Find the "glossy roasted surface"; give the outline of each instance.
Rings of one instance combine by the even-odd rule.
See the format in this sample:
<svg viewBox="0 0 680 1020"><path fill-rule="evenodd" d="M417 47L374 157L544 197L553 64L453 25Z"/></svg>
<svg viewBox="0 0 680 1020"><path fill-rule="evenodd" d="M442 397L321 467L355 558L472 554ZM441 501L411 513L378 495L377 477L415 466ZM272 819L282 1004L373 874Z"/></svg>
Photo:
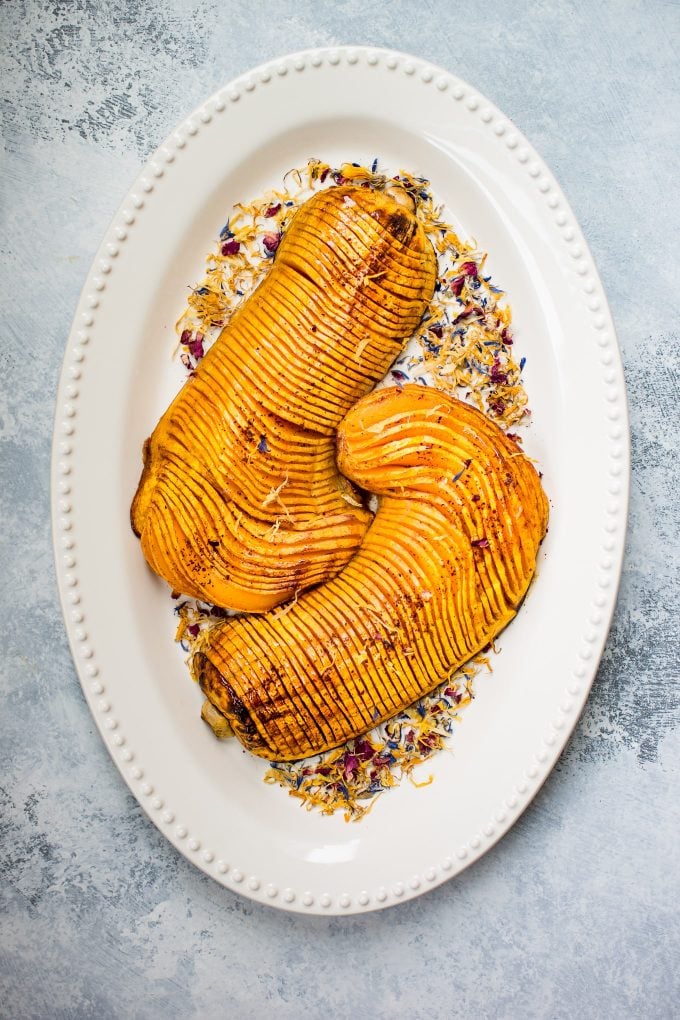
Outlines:
<svg viewBox="0 0 680 1020"><path fill-rule="evenodd" d="M547 527L548 506L536 470L514 442L480 412L431 388L410 385L375 391L352 408L338 430L338 467L359 486L381 497L377 515L357 555L336 578L304 596L288 610L258 618L238 618L211 631L194 661L194 670L207 696L229 721L238 738L253 752L277 761L305 757L341 743L393 715L444 680L450 672L486 646L515 615L535 571L537 550Z"/></svg>
<svg viewBox="0 0 680 1020"><path fill-rule="evenodd" d="M336 574L357 550L370 521L357 496L337 472L334 451L334 430L348 409L380 379L418 323L433 293L436 270L434 251L412 212L384 193L357 187L340 187L320 192L301 207L283 238L270 273L235 315L160 421L144 450L144 469L130 515L148 564L176 590L228 608L261 612Z"/></svg>

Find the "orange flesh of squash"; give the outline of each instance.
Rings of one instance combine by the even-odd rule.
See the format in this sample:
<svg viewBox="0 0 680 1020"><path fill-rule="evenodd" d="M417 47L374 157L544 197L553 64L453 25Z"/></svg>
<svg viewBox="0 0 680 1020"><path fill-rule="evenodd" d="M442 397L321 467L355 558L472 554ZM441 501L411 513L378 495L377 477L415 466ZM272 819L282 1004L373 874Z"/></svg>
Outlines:
<svg viewBox="0 0 680 1020"><path fill-rule="evenodd" d="M295 760L337 746L391 717L445 680L453 671L485 647L514 617L534 574L538 549L547 528L548 504L535 468L514 442L481 412L432 388L409 385L375 391L354 406L338 429L338 465L350 480L379 497L379 509L359 551L338 576L300 598L291 608L257 618L241 617L210 630L192 659L192 669L207 697L227 719L237 737L251 752L272 760Z"/></svg>
<svg viewBox="0 0 680 1020"><path fill-rule="evenodd" d="M160 420L144 449L144 468L131 509L131 522L149 566L176 591L223 607L260 613L337 574L357 550L372 519L354 488L339 474L335 458L335 429L351 406L381 378L416 328L432 297L437 269L435 252L413 213L386 194L362 187L336 187L318 193L299 209L281 241L271 271L233 317Z"/></svg>

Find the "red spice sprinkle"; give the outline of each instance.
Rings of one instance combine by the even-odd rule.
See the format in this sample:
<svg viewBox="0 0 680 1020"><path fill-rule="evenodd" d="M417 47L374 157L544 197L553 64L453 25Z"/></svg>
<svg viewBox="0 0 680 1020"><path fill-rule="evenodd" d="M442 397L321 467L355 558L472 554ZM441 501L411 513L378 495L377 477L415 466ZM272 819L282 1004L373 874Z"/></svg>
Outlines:
<svg viewBox="0 0 680 1020"><path fill-rule="evenodd" d="M281 239L281 233L269 233L264 235L263 241L263 245L267 252L271 254L277 250Z"/></svg>
<svg viewBox="0 0 680 1020"><path fill-rule="evenodd" d="M280 211L281 207L281 203L277 203L279 204L274 204L268 207L265 211L264 215L269 218L273 217Z"/></svg>
<svg viewBox="0 0 680 1020"><path fill-rule="evenodd" d="M512 432L507 432L506 435L507 438L516 443L522 443L522 438L519 434Z"/></svg>
<svg viewBox="0 0 680 1020"><path fill-rule="evenodd" d="M474 494L472 497L472 501L475 502L479 502L481 498L479 494Z"/></svg>
<svg viewBox="0 0 680 1020"><path fill-rule="evenodd" d="M489 543L488 539L484 538L473 540L471 542L471 546L476 548L480 548L484 549L489 547Z"/></svg>
<svg viewBox="0 0 680 1020"><path fill-rule="evenodd" d="M240 250L240 242L236 240L231 240L222 245L221 250L221 254L224 256L229 256L237 254Z"/></svg>

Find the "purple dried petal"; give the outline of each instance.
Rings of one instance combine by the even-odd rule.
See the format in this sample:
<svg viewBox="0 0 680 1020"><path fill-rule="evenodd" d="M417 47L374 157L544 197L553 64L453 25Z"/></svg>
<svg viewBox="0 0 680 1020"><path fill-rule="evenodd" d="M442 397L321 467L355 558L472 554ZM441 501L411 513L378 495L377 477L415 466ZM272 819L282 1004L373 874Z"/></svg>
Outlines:
<svg viewBox="0 0 680 1020"><path fill-rule="evenodd" d="M350 780L359 768L359 758L355 755L348 752L344 755L343 769L344 777Z"/></svg>
<svg viewBox="0 0 680 1020"><path fill-rule="evenodd" d="M182 331L180 338L180 343L184 345L189 345L192 339L192 334L190 330L186 329Z"/></svg>
<svg viewBox="0 0 680 1020"><path fill-rule="evenodd" d="M202 334L197 334L196 338L188 344L189 350L195 359L198 360L204 356L203 339Z"/></svg>
<svg viewBox="0 0 680 1020"><path fill-rule="evenodd" d="M264 235L263 241L263 245L265 249L269 254L273 254L278 248L281 238L281 233L269 233Z"/></svg>
<svg viewBox="0 0 680 1020"><path fill-rule="evenodd" d="M471 546L475 548L480 548L484 549L489 547L489 540L486 538L476 539L471 541Z"/></svg>
<svg viewBox="0 0 680 1020"><path fill-rule="evenodd" d="M197 637L200 632L200 626L197 624L190 624L187 629L189 634L193 637Z"/></svg>
<svg viewBox="0 0 680 1020"><path fill-rule="evenodd" d="M281 203L277 203L279 204L274 204L269 206L265 211L264 216L270 218L276 215L280 211L281 207Z"/></svg>
<svg viewBox="0 0 680 1020"><path fill-rule="evenodd" d="M463 287L465 283L465 276L460 276L451 281L450 288L453 294L457 297L459 297L462 291Z"/></svg>
<svg viewBox="0 0 680 1020"><path fill-rule="evenodd" d="M221 246L221 254L224 256L229 256L237 254L240 250L240 242L236 240L231 240Z"/></svg>
<svg viewBox="0 0 680 1020"><path fill-rule="evenodd" d="M495 358L490 371L490 381L495 384L500 384L505 385L508 381L508 373L503 371L499 361Z"/></svg>
<svg viewBox="0 0 680 1020"><path fill-rule="evenodd" d="M364 739L360 739L355 741L354 749L357 756L361 761L366 761L372 759L375 753L374 749L368 740Z"/></svg>
<svg viewBox="0 0 680 1020"><path fill-rule="evenodd" d="M477 264L473 261L468 261L463 264L460 268L460 272L465 275L470 276L476 276L478 272Z"/></svg>

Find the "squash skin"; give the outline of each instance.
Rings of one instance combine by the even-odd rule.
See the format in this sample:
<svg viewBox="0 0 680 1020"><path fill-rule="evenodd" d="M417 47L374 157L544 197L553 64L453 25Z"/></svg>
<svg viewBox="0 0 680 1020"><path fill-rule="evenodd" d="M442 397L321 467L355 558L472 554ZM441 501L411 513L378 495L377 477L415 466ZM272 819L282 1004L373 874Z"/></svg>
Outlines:
<svg viewBox="0 0 680 1020"><path fill-rule="evenodd" d="M237 312L160 420L143 450L144 468L131 509L131 522L149 566L176 591L231 609L260 613L335 575L357 550L372 519L355 488L340 476L335 460L334 433L345 412L382 377L418 324L433 294L437 265L432 247L416 217L387 194L352 186L321 191L299 209L281 241L270 273Z"/></svg>
<svg viewBox="0 0 680 1020"><path fill-rule="evenodd" d="M431 388L409 385L375 391L353 407L338 430L338 460L341 470L357 484L381 497L378 512L357 555L337 577L301 598L290 609L258 618L238 618L210 630L192 658L192 670L208 699L225 716L239 740L253 753L272 760L295 760L332 748L386 720L445 680L456 669L484 647L513 619L534 574L538 549L547 528L548 504L535 468L513 441L479 411Z"/></svg>

